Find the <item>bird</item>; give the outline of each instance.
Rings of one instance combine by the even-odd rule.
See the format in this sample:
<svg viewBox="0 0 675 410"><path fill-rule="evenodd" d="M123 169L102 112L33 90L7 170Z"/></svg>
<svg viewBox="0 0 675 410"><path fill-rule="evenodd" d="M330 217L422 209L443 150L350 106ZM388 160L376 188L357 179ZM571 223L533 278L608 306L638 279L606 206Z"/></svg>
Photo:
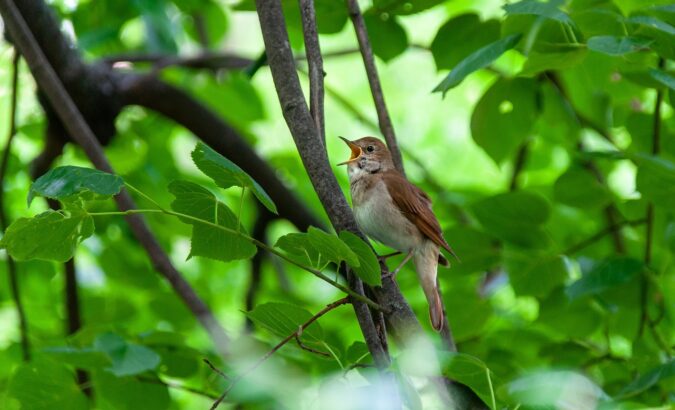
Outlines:
<svg viewBox="0 0 675 410"><path fill-rule="evenodd" d="M454 252L443 236L440 225L432 209L432 201L426 193L406 179L404 175L395 168L390 151L382 141L372 136L367 136L353 141L340 137L351 149L350 159L337 165L347 165L353 211L359 229L372 239L398 251L383 258L401 253L406 255L397 268L387 275L395 276L404 265L411 259L428 303L431 325L437 331L442 331L444 320L443 308L437 285L437 273L438 263L449 267L449 262L440 251L441 247L457 258Z"/></svg>

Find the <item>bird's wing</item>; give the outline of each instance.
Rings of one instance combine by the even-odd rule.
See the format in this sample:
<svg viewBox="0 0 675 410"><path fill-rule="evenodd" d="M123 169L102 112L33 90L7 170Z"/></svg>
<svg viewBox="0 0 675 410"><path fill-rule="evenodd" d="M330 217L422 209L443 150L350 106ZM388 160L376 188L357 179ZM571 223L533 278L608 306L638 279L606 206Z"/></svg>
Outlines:
<svg viewBox="0 0 675 410"><path fill-rule="evenodd" d="M388 171L381 174L389 193L394 202L406 218L410 221L426 236L439 246L445 249L456 257L455 253L443 237L440 225L431 208L431 200L427 194L411 183L397 171Z"/></svg>

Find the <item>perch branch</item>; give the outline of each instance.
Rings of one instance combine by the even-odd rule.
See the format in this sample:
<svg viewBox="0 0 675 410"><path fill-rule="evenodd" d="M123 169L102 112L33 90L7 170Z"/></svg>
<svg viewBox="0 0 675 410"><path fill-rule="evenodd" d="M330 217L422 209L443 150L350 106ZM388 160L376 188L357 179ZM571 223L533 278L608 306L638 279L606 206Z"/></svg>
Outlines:
<svg viewBox="0 0 675 410"><path fill-rule="evenodd" d="M330 169L326 151L318 148L322 143L306 104L300 85L291 51L280 0L257 0L256 5L268 60L284 117L297 147L304 166L328 216L337 231L347 229L353 232L358 232L354 218L334 175ZM366 305L352 298L352 303L367 344L376 364L382 369L388 365L389 359L381 344L372 342L379 339L372 317ZM390 279L388 284L385 279L384 287L390 288L396 285ZM356 279L350 282L350 286L355 283L360 284L360 280ZM353 288L357 293L362 294L360 287Z"/></svg>
<svg viewBox="0 0 675 410"><path fill-rule="evenodd" d="M387 109L380 80L378 74L364 19L359 7L357 0L346 0L350 16L355 30L369 83L376 109L380 128L382 134L392 155L393 162L397 170L404 174L404 168L401 153L398 146L392 122Z"/></svg>
<svg viewBox="0 0 675 410"><path fill-rule="evenodd" d="M17 48L25 59L36 81L51 103L70 135L83 149L96 168L106 172L113 172L98 140L74 103L42 51L23 17L12 0L0 0L0 10L7 29ZM138 215L128 215L127 220L132 231L148 253L156 269L162 273L211 336L217 349L224 354L228 338L223 329L205 304L194 291L189 284L173 266L170 260L148 228L143 219ZM116 198L120 209L129 210L135 207L133 201L124 189Z"/></svg>
<svg viewBox="0 0 675 410"><path fill-rule="evenodd" d="M240 375L233 379L230 385L212 405L211 410L215 410L226 397L229 392L245 377L256 369L287 343L295 338L300 336L304 330L321 317L332 310L349 302L349 298L343 298L329 304L301 325L299 326L297 330L287 336L251 366L242 372Z"/></svg>
<svg viewBox="0 0 675 410"><path fill-rule="evenodd" d="M10 80L10 87L11 91L9 117L9 126L8 135L0 162L0 230L4 231L9 224L9 222L5 208L5 199L4 194L6 173L8 167L12 143L16 133L16 120L18 88L18 76L20 56L18 51L15 50L12 65L12 74ZM19 324L20 341L23 360L27 362L31 358L30 345L28 337L28 326L27 319L21 298L19 282L16 263L7 253L6 261L10 290L12 298L16 307Z"/></svg>

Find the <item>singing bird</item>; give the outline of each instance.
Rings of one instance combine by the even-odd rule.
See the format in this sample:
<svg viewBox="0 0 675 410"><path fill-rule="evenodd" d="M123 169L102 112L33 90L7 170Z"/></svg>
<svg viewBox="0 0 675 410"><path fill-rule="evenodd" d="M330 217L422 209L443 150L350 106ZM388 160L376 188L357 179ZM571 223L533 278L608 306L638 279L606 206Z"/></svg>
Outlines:
<svg viewBox="0 0 675 410"><path fill-rule="evenodd" d="M390 275L394 275L412 258L422 287L428 303L431 322L434 329L441 331L443 324L443 309L437 286L437 268L439 263L448 266L449 262L440 252L441 247L456 257L453 251L444 238L440 225L431 208L431 200L427 194L407 180L394 166L390 152L382 141L373 137L366 137L353 141L340 137L351 149L350 159L338 165L348 165L348 173L354 214L359 228L369 237L404 254L404 259Z"/></svg>

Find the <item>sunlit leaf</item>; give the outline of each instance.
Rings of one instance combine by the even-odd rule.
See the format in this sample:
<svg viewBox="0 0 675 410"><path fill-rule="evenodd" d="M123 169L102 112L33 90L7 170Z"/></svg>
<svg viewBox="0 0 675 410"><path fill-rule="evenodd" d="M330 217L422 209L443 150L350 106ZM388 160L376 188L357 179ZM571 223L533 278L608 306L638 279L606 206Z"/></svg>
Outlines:
<svg viewBox="0 0 675 410"><path fill-rule="evenodd" d="M261 186L246 173L241 168L206 145L200 142L192 153L192 158L197 167L205 174L214 180L217 185L226 189L235 186L244 187L251 190L259 201L269 210L276 214L277 212L275 204Z"/></svg>
<svg viewBox="0 0 675 410"><path fill-rule="evenodd" d="M378 260L371 247L357 236L351 232L345 231L340 231L339 238L358 256L359 265L352 268L358 277L366 283L372 286L381 286L381 273Z"/></svg>
<svg viewBox="0 0 675 410"><path fill-rule="evenodd" d="M29 206L35 196L42 196L48 198L61 200L75 195L87 192L108 197L113 196L119 193L124 184L122 178L118 176L93 169L73 166L65 166L55 168L37 179L31 186L28 197Z"/></svg>
<svg viewBox="0 0 675 410"><path fill-rule="evenodd" d="M634 16L627 19L626 22L639 25L646 26L672 36L675 36L675 27L653 16L640 15L638 16Z"/></svg>
<svg viewBox="0 0 675 410"><path fill-rule="evenodd" d="M477 70L487 67L506 51L514 47L521 38L521 34L513 34L489 44L477 50L457 64L444 80L434 88L433 92L442 92L444 96L446 92L460 84L466 76Z"/></svg>
<svg viewBox="0 0 675 410"><path fill-rule="evenodd" d="M64 262L71 259L79 243L93 234L94 230L93 218L80 208L67 211L60 212L54 211L47 211L32 218L22 218L18 219L10 225L0 240L0 248L4 248L14 259L21 260L35 259L60 262Z"/></svg>
<svg viewBox="0 0 675 410"><path fill-rule="evenodd" d="M193 225L191 244L191 249L189 257L200 256L223 261L251 258L256 252L256 247L249 241L237 234L237 230L245 234L245 228L238 223L236 215L224 204L218 200L210 191L196 184L186 181L174 181L168 186L169 190L176 198L171 205L173 210L207 222L206 224L192 219L182 218L183 222ZM236 232L229 232L219 228L215 225L221 226Z"/></svg>
<svg viewBox="0 0 675 410"><path fill-rule="evenodd" d="M360 265L359 258L355 252L350 249L348 245L343 242L338 236L327 233L315 227L310 227L308 230L308 237L310 245L332 262L338 264L343 261L352 267L359 267Z"/></svg>

